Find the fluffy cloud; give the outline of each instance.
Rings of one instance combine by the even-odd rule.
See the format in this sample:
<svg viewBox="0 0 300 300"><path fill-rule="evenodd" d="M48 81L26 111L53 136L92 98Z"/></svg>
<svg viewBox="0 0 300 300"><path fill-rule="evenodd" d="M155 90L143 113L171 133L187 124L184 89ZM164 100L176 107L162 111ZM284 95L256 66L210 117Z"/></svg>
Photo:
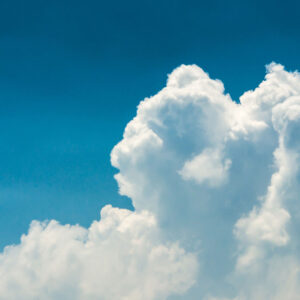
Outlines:
<svg viewBox="0 0 300 300"><path fill-rule="evenodd" d="M202 153L198 155L190 161L186 161L182 169L179 173L181 174L183 178L187 180L192 179L199 183L206 183L211 186L219 185L225 180L227 176L227 172L230 167L231 163L230 159L225 160L223 163L221 157L219 150L209 149L205 149Z"/></svg>
<svg viewBox="0 0 300 300"><path fill-rule="evenodd" d="M246 92L240 99L240 104L233 102L229 95L224 94L224 88L220 80L212 80L203 70L196 66L182 66L173 71L168 80L167 86L156 95L140 103L136 117L127 125L123 140L112 150L112 164L121 171L116 177L119 184L121 193L131 197L137 210L146 209L157 215L159 222L168 238L182 241L186 249L198 249L202 268L198 278L198 286L186 294L185 299L195 299L211 294L212 289L222 299L278 299L292 299L296 293L291 293L289 298L275 295L274 291L268 290L277 279L270 262L276 254L291 255L296 264L298 259L293 249L298 247L295 226L299 225L299 211L297 203L299 187L299 148L300 111L299 107L300 85L299 73L286 72L281 65L273 63L268 66L265 80L253 91ZM250 290L261 285L255 278L265 278L260 275L268 271L269 287L257 294ZM280 287L284 291L285 285L284 281ZM243 278L243 284L236 284Z"/></svg>
<svg viewBox="0 0 300 300"><path fill-rule="evenodd" d="M161 242L154 217L147 212L137 213L107 206L102 209L100 221L96 221L87 229L77 226L63 226L55 221L47 223L32 222L28 235L22 236L20 245L7 247L0 258L0 299L108 299L164 299L168 295L174 293L182 293L193 284L194 275L197 270L197 262L193 254L188 254L176 244L166 244Z"/></svg>
<svg viewBox="0 0 300 300"><path fill-rule="evenodd" d="M103 207L101 221L96 221L87 229L77 226L63 226L54 221L47 224L34 222L27 236L23 236L19 245L7 247L0 259L0 297L5 294L4 299L175 299L262 300L266 299L285 300L296 300L299 294L300 278L300 240L297 233L300 225L299 185L300 123L300 76L298 72L287 72L281 65L273 63L268 66L265 80L253 91L246 92L237 104L225 92L221 81L212 79L200 67L182 65L170 74L165 88L151 98L147 98L139 104L136 117L127 124L123 138L114 148L111 154L111 163L120 171L115 177L119 185L120 193L132 199L136 212L109 207Z"/></svg>

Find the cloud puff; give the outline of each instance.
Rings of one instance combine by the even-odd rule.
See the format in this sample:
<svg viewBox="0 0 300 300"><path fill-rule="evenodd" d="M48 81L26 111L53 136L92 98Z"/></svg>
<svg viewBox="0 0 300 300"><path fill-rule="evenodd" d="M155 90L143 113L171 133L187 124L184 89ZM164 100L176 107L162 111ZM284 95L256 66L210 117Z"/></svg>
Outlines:
<svg viewBox="0 0 300 300"><path fill-rule="evenodd" d="M186 161L183 167L178 173L186 180L192 179L201 184L202 182L205 183L207 182L208 185L213 186L221 184L225 181L227 176L227 172L231 164L231 160L227 159L223 162L219 151L217 150L207 148L200 154L195 157L190 161Z"/></svg>
<svg viewBox="0 0 300 300"><path fill-rule="evenodd" d="M96 221L87 229L77 226L61 225L54 220L47 223L33 222L27 235L22 236L20 245L7 247L0 257L0 299L109 299L164 299L168 295L174 293L182 293L192 285L194 275L197 270L197 262L193 254L188 254L176 244L166 244L160 241L159 234L154 216L146 212L137 213L107 206L101 210L101 221Z"/></svg>
<svg viewBox="0 0 300 300"><path fill-rule="evenodd" d="M116 177L121 195L126 195L132 199L136 212L109 207L102 208L101 221L96 221L87 229L77 226L63 226L54 221L47 224L34 222L27 236L23 236L19 245L7 247L0 259L0 296L5 295L4 299L167 299L293 300L298 298L300 282L299 242L298 231L300 224L299 186L300 120L300 76L298 72L287 72L282 65L273 63L268 65L265 80L253 91L249 91L242 95L239 104L233 101L225 91L221 81L212 79L200 67L182 65L169 75L166 87L151 98L147 98L139 104L136 116L126 127L123 138L113 149L111 155L111 164L120 170Z"/></svg>

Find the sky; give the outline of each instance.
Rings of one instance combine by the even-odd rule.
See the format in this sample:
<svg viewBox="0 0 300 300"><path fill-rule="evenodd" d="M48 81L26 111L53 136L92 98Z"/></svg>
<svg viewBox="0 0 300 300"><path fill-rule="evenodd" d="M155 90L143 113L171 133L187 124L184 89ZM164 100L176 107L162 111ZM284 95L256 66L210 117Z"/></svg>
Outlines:
<svg viewBox="0 0 300 300"><path fill-rule="evenodd" d="M125 125L135 114L137 104L146 97L153 95L164 86L168 74L176 67L182 64L198 64L213 77L222 79L226 89L236 101L245 90L252 89L262 80L265 72L264 66L272 61L278 62L293 70L300 68L299 51L300 47L299 26L299 3L295 1L256 1L115 1L111 2L97 1L2 1L0 5L0 61L1 121L2 143L0 160L1 212L1 247L17 241L32 219L42 220L55 218L64 223L77 223L87 226L97 215L100 208L107 203L123 207L131 207L130 200L118 196L113 175L116 171L110 166L109 155L112 148L121 138Z"/></svg>
<svg viewBox="0 0 300 300"><path fill-rule="evenodd" d="M298 139L297 131L285 132L276 120L278 114L274 108L274 125L266 116L262 121L259 113L246 108L237 116L227 112L237 109L232 103L239 103L241 95L251 103L263 103L265 90L276 100L283 93L286 98L297 93L297 84L278 65L269 68L269 83L291 93L287 95L280 91L268 90L268 84L255 94L248 96L243 92L254 90L266 77L266 65L274 62L283 65L287 71L300 70L299 2L295 1L155 1L30 1L13 0L0 2L0 130L1 134L0 159L0 248L13 244L19 244L21 235L27 233L32 220L55 220L61 224L50 227L59 235L64 235L65 224L78 225L83 235L94 230L89 224L104 224L99 221L99 212L108 203L125 211L107 207L103 219L116 218L122 223L127 218L137 219L140 225L160 233L147 236L149 251L162 244L167 253L177 253L178 264L174 270L174 282L154 290L153 295L146 289L149 300L188 293L185 299L194 299L198 291L192 283L208 277L202 297L210 297L210 287L226 300L234 294L228 284L221 284L223 275L230 273L236 283L235 274L229 271L234 263L223 259L238 250L237 266L243 266L256 257L263 258L267 250L261 250L261 239L279 247L289 242L288 234L283 228L290 218L279 200L270 200L278 210L272 212L281 223L274 232L263 233L251 226L253 201L264 195L268 200L268 183L276 172L270 166L291 163L283 158L273 161L276 142L275 133L282 139L289 138L289 147L295 151L293 142ZM216 103L224 115L212 105L205 113L193 108L194 101L184 108L166 103L159 112L147 105L137 113L137 107L144 98L202 98L192 84L194 76L209 99L223 99L228 92L232 100L226 107ZM214 261L214 265L202 266L209 276L199 275L196 266L202 261L193 254L199 246L188 244L196 233L203 246L204 259ZM184 93L162 94L166 85L173 87L184 85L180 78L192 83ZM220 253L209 232L201 227L224 228L213 236L219 241L223 241L224 253ZM264 135L264 150L257 148L263 121L275 130ZM54 294L43 296L43 299L75 299L73 295L55 290ZM225 135L220 128L227 128L231 138L243 141L237 146L221 142ZM120 285L120 292L135 300L145 296L145 291L122 290ZM130 134L123 136L124 128L138 114L142 120L133 125ZM90 287L80 299L93 299L102 293ZM224 83L225 91L214 81L212 90L201 69L209 74L211 80L219 79ZM145 144L139 151L131 143L130 135L143 137L142 142L137 137L137 143ZM217 210L216 205L208 206L209 199L223 199L227 200ZM149 128L159 136L147 145ZM165 151L154 150L160 139L167 145ZM266 170L260 170L253 162L266 161ZM45 233L42 223L34 223L36 232ZM107 243L118 243L124 238L114 235ZM286 157L285 146L278 146L279 157ZM252 299L245 287L244 295L234 299ZM102 299L121 299L119 295L109 294ZM285 257L288 266L293 265L294 256ZM182 64L199 66L191 69L179 68ZM189 277L181 278L182 270L189 270ZM258 218L269 210L262 205ZM237 125L227 124L227 118L236 120ZM143 252L136 251L142 261L146 261ZM156 260L148 266L160 266L160 261ZM108 255L109 250L100 248L102 255ZM138 131L139 126L147 128L143 134ZM254 187L250 193L246 187L252 183ZM228 184L233 191L222 190ZM170 130L160 128L160 121ZM276 300L283 300L279 290ZM290 177L298 178L295 169ZM180 200L171 204L174 195ZM216 138L208 139L204 131ZM130 286L135 284L134 280L123 285ZM256 167L261 171L253 178ZM110 224L109 230L114 233L116 229ZM238 170L235 160L243 166ZM247 157L246 161L240 158L241 153ZM207 199L199 204L198 197ZM178 173L184 183L178 183ZM253 142L250 147L243 139ZM149 269L146 274L158 273ZM36 299L29 292L28 299ZM174 189L169 191L162 183ZM166 269L170 261L165 258ZM249 177L249 182L239 182ZM195 199L183 202L179 199ZM195 221L200 215L203 221ZM77 252L85 254L81 247ZM142 215L143 209L150 214ZM247 131L247 137L240 138ZM136 210L136 214L126 211ZM178 240L181 248L176 248Z"/></svg>

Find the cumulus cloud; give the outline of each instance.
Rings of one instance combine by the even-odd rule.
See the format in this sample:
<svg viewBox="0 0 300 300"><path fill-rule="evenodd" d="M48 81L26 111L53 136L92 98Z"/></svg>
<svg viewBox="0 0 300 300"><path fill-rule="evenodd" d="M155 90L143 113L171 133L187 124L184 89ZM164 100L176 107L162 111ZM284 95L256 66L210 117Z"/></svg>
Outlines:
<svg viewBox="0 0 300 300"><path fill-rule="evenodd" d="M109 207L102 208L101 221L96 221L87 229L77 226L63 226L54 221L47 223L34 222L27 235L23 236L19 245L7 247L0 257L0 296L5 295L3 299L146 299L263 300L267 299L284 300L296 300L299 294L300 278L299 245L298 229L300 225L299 185L300 121L300 76L298 72L287 72L282 65L273 63L268 65L265 79L255 90L244 93L237 104L225 93L222 81L212 79L199 66L180 66L170 74L165 88L151 98L147 98L139 104L136 116L125 128L123 139L112 149L111 162L119 171L116 175L120 193L131 198L135 208L135 212Z"/></svg>
<svg viewBox="0 0 300 300"><path fill-rule="evenodd" d="M166 244L161 241L154 216L146 212L137 213L107 206L101 210L101 221L96 221L87 229L77 226L61 225L55 221L47 223L33 222L27 235L22 236L20 245L7 247L0 257L0 299L138 299L164 299L168 295L174 293L182 293L192 285L194 280L194 275L197 270L197 262L193 254L188 254L176 244Z"/></svg>
<svg viewBox="0 0 300 300"><path fill-rule="evenodd" d="M298 72L287 72L282 65L273 63L267 66L267 74L264 81L253 91L246 92L240 99L240 104L234 103L228 94L224 94L223 84L218 80L213 80L203 70L196 66L182 66L174 70L168 79L167 86L156 95L141 102L138 108L137 115L127 126L122 141L112 150L112 164L121 171L116 177L121 193L131 197L137 210L146 209L152 212L157 216L165 234L169 238L182 241L186 248L199 250L198 258L201 263L201 270L195 292L188 292L185 299L197 299L206 295L223 299L265 299L270 292L271 280L268 288L255 296L250 290L255 288L254 279L268 270L269 278L277 279L270 262L274 255L286 251L285 255L290 255L297 261L294 249L298 247L294 226L299 225L299 211L297 203L299 187L298 167L299 163L299 134L300 116L299 111L300 77ZM287 298L273 294L272 299L293 299L295 293ZM243 275L244 285L236 284ZM210 295L212 290L216 292L216 296ZM285 289L284 282L280 288Z"/></svg>

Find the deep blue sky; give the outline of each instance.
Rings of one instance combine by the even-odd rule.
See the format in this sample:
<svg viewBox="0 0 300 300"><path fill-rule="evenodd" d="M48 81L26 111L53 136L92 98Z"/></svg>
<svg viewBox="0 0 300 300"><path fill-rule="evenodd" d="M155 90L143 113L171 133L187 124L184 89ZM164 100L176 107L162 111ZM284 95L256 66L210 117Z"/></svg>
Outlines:
<svg viewBox="0 0 300 300"><path fill-rule="evenodd" d="M210 73L213 78L219 78L224 82L226 89L236 101L245 90L255 88L265 75L264 65L272 61L281 63L291 70L300 69L300 5L298 1L193 1L189 0L181 1L101 1L97 0L71 1L10 0L0 2L0 129L1 135L0 154L0 248L9 243L16 243L22 233L26 232L31 219L44 220L54 218L63 223L78 223L86 226L99 215L99 209L106 203L131 208L129 199L119 197L113 175L116 171L110 166L109 155L112 148L121 138L125 125L135 114L136 107L141 99L154 94L164 86L167 74L180 64L196 63Z"/></svg>

